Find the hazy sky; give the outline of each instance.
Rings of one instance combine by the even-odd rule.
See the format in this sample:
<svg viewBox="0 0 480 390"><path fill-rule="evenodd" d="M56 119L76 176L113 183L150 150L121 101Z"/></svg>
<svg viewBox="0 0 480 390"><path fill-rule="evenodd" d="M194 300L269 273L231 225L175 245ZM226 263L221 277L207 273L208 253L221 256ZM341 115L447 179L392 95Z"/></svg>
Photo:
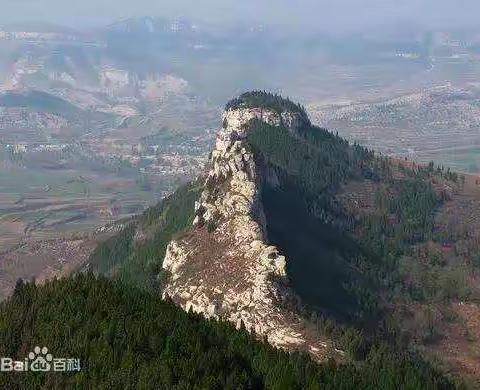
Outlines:
<svg viewBox="0 0 480 390"><path fill-rule="evenodd" d="M77 27L97 25L132 16L167 16L184 17L218 23L219 22L250 21L257 23L283 25L300 29L333 29L340 31L362 29L375 25L388 25L396 21L408 20L432 26L457 26L476 23L480 12L480 0L0 0L1 11L0 24L22 21L45 21Z"/></svg>

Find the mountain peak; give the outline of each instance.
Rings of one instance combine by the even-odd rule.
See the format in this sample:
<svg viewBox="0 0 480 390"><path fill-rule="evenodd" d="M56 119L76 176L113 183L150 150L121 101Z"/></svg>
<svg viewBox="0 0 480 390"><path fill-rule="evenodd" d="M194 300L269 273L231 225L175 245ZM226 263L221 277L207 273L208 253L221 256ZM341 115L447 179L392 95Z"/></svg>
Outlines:
<svg viewBox="0 0 480 390"><path fill-rule="evenodd" d="M214 219L220 215L226 217L233 215L250 215L257 216L261 215L261 210L258 210L258 189L263 179L263 173L258 170L251 150L246 139L252 124L257 121L276 128L283 127L292 133L296 133L304 126L311 123L302 107L288 100L265 92L255 91L246 93L228 103L223 116L223 128L218 132L215 147L210 156L209 163L210 169L206 177L206 189L197 210L197 216L194 223L215 223ZM228 182L231 192L225 191L223 195L224 207L219 206L219 187L227 188L219 184ZM214 191L217 202L210 202Z"/></svg>
<svg viewBox="0 0 480 390"><path fill-rule="evenodd" d="M253 92L232 101L227 105L223 118L223 128L219 131L215 147L211 154L203 192L196 206L194 224L191 230L168 246L163 267L172 274L164 292L185 309L203 313L208 317L225 318L240 326L241 323L276 346L288 349L299 349L309 351L317 358L324 357L326 342L306 332L307 324L294 310L287 308L295 298L286 281L286 259L275 246L269 245L266 234L266 221L261 198L261 184L279 182L274 172L266 169L257 161L247 138L250 129L259 123L272 127L272 131L282 128L294 133L309 121L301 107L275 95Z"/></svg>

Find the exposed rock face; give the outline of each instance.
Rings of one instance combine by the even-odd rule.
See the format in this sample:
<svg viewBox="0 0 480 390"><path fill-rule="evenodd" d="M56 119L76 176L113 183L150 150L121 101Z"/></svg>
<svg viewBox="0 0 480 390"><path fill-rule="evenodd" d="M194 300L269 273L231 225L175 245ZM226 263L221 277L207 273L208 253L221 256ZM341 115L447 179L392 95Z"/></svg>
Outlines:
<svg viewBox="0 0 480 390"><path fill-rule="evenodd" d="M258 119L274 126L284 125L294 132L302 125L302 116L291 112L277 113L273 111L250 108L237 108L224 112L224 127L218 134L216 146L211 155L208 173L205 180L205 189L196 207L196 216L192 230L181 239L169 244L163 266L172 274L164 292L186 310L192 309L209 317L223 317L239 325L243 321L247 329L267 339L272 345L291 350L307 350L319 359L325 356L326 342L319 339L317 335L309 329L305 321L292 309L290 303L294 297L286 283L286 260L275 247L267 245L265 219L260 197L261 184L265 179L272 183L278 180L272 172L264 172L257 165L245 141L248 123L253 119Z"/></svg>

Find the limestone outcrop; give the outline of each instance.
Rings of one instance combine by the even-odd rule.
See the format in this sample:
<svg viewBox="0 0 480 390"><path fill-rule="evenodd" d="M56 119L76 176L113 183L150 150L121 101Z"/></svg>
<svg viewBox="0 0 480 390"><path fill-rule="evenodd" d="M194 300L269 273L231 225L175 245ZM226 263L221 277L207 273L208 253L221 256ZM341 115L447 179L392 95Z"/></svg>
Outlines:
<svg viewBox="0 0 480 390"><path fill-rule="evenodd" d="M292 132L297 131L305 120L303 116L294 112L279 113L272 110L241 107L227 110L223 118L224 127L219 131L215 147L211 154L205 180L205 188L196 207L194 225L183 237L169 244L163 266L171 275L164 290L164 296L168 296L185 309L201 313L207 317L224 318L240 326L242 322L247 329L266 339L275 346L287 349L308 351L317 359L324 358L328 342L321 339L302 317L294 309L292 303L296 298L288 286L286 275L286 259L276 247L269 245L266 235L266 223L261 200L260 188L263 181L279 182L274 173L264 171L255 160L246 142L249 122L254 119L263 121L273 126L285 126Z"/></svg>

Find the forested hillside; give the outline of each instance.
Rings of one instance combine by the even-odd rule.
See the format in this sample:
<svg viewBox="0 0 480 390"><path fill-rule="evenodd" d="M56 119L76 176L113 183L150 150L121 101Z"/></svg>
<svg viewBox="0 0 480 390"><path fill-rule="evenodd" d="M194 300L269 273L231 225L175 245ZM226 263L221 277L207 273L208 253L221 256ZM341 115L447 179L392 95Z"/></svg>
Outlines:
<svg viewBox="0 0 480 390"><path fill-rule="evenodd" d="M378 309L379 287L386 283L393 288L397 281L398 259L411 245L425 241L432 236L434 214L442 200L433 190L430 180L436 177L440 180L458 180L455 176L434 170L433 167L412 169L403 168L401 177L392 173L397 168L389 160L379 157L357 145L352 146L342 139L322 129L307 125L295 135L284 128L274 128L258 121L250 124L251 129L248 133L248 140L258 160L263 162L266 169L273 170L280 180L273 186L265 182L262 200L268 221L269 237L289 257L289 277L306 303L310 303L324 309L335 310L341 315L354 314L361 317L372 314ZM341 185L353 181L370 181L379 187L372 212L360 215L348 211L336 197Z"/></svg>
<svg viewBox="0 0 480 390"><path fill-rule="evenodd" d="M252 130L248 132L248 141L254 152L258 161L263 161L266 169L272 169L280 181L273 186L266 183L262 191L262 203L266 212L268 235L270 241L279 247L289 260L287 264L289 278L304 302L343 316L353 316L361 299L349 288L355 279L359 283L367 283L366 278L354 271L350 264L356 256L362 255L361 247L345 231L351 224L349 216L344 213L340 205L335 202L334 195L340 184L356 177L379 175L373 168L374 158L373 154L358 146L352 147L345 141L322 129L304 127L299 134L293 134L284 128L274 128L259 121L250 124Z"/></svg>
<svg viewBox="0 0 480 390"><path fill-rule="evenodd" d="M35 345L46 346L54 356L74 357L81 360L81 373L1 373L0 386L5 389L63 389L67 388L90 389L228 389L318 389L322 388L341 389L445 389L452 388L451 384L413 356L393 353L385 348L373 350L364 361L352 364L338 365L333 362L318 365L305 356L284 353L256 340L244 330L237 330L226 322L207 321L200 316L187 313L159 297L102 277L97 278L90 274L81 274L67 279L51 281L40 287L30 283L17 285L14 295L0 306L0 355L23 360Z"/></svg>
<svg viewBox="0 0 480 390"><path fill-rule="evenodd" d="M125 282L149 290L153 290L158 293L163 276L162 263L168 243L185 229L192 224L194 213L194 205L199 196L202 187L201 183L197 181L182 187L157 205L146 210L144 214L127 223L125 228L119 233L105 242L100 243L90 258L88 266L95 273L112 275Z"/></svg>
<svg viewBox="0 0 480 390"><path fill-rule="evenodd" d="M358 145L353 145L323 129L307 124L294 133L283 127L272 127L260 121L252 121L247 140L263 169L275 173L279 182L264 182L262 190L262 203L265 210L269 241L280 249L288 258L288 273L290 281L304 303L312 306L323 314L332 315L341 321L365 323L386 317L388 303L395 299L427 302L442 294L447 300L465 296L464 290L454 281L435 285L435 294L431 285L412 285L412 272L420 271L406 261L408 257L412 263L423 245L445 245L446 230L435 224L435 215L445 202L451 200L451 192L462 185L465 178L435 165L419 166L391 160L377 155ZM443 255L430 250L434 258L422 272L438 271L438 258ZM362 208L358 201L369 195L369 205ZM443 271L448 280L451 271L445 261Z"/></svg>

